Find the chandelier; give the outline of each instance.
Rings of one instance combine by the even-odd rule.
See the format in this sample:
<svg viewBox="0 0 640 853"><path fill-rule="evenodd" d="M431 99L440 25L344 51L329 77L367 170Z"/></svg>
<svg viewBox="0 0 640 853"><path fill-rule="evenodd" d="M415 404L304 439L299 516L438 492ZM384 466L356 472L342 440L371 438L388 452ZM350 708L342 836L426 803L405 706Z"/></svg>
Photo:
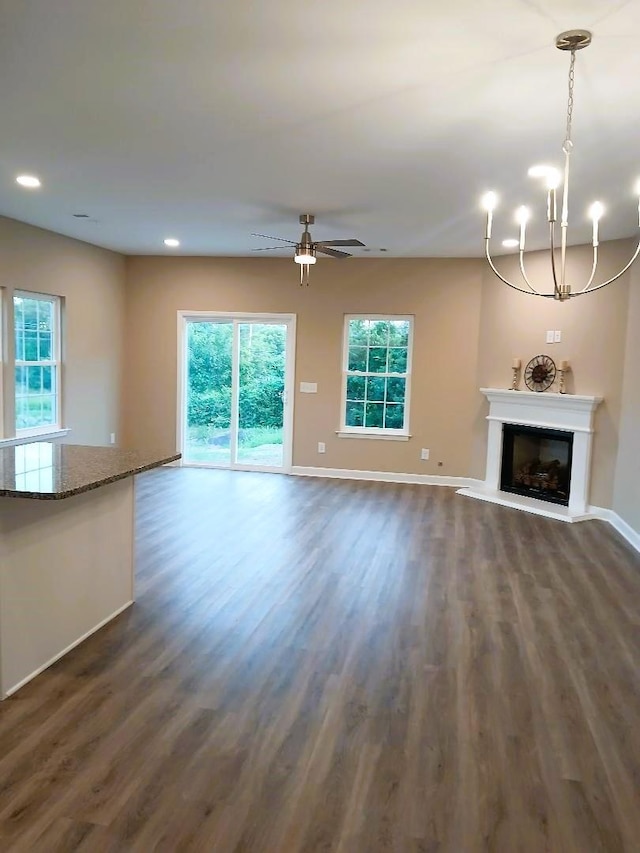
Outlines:
<svg viewBox="0 0 640 853"><path fill-rule="evenodd" d="M525 287L514 284L498 271L490 253L493 213L497 205L497 195L493 192L487 192L482 199L482 205L486 211L485 256L494 274L508 286L522 293L565 301L571 298L600 290L620 278L632 265L640 253L640 241L629 262L615 275L603 282L593 285L598 264L599 221L605 211L603 205L597 201L590 206L589 214L592 224L593 261L590 276L580 289L573 289L566 279L566 261L570 165L573 143L571 138L573 113L576 52L588 46L592 39L591 33L585 30L572 30L561 33L556 39L556 47L571 54L568 79L568 94L565 137L562 147L564 154L564 174L549 166L534 166L528 171L529 176L544 179L547 191L547 219L549 226L550 260L553 292L541 292L532 285L527 275L524 262L526 227L531 215L527 207L519 207L516 212L516 220L519 225L519 241L513 241L513 245L519 245L519 268ZM558 218L557 201L557 190L562 182L562 191L560 226L560 243L558 247L556 227ZM636 189L640 197L640 181ZM639 222L640 226L640 203L639 199ZM557 248L561 254L557 259Z"/></svg>

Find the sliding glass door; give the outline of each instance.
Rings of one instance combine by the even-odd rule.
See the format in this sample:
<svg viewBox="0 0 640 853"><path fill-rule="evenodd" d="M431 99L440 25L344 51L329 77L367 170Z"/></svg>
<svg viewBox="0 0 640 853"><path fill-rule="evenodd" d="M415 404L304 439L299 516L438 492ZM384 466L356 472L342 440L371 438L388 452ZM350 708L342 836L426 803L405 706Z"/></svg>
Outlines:
<svg viewBox="0 0 640 853"><path fill-rule="evenodd" d="M291 466L291 414L289 402L292 398L294 333L294 318L289 315L245 315L192 314L182 313L180 317L181 382L179 431L184 464L205 465L257 470L285 470Z"/></svg>

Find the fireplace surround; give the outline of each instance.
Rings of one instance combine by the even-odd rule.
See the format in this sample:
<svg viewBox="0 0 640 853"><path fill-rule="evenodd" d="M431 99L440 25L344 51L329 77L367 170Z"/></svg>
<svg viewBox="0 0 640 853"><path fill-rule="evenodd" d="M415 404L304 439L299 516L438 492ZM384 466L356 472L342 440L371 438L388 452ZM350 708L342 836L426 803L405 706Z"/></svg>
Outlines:
<svg viewBox="0 0 640 853"><path fill-rule="evenodd" d="M485 480L474 486L459 490L462 494L566 521L577 521L593 517L589 509L589 491L594 415L602 397L481 388L489 403L487 450ZM538 442L542 437L548 444L539 447L537 455L533 453L528 471L518 477L523 480L528 473L529 488L522 489L512 482L515 476L508 463L503 471L503 450L509 450L508 444L518 432ZM511 468L529 464L517 457L515 467L511 453Z"/></svg>

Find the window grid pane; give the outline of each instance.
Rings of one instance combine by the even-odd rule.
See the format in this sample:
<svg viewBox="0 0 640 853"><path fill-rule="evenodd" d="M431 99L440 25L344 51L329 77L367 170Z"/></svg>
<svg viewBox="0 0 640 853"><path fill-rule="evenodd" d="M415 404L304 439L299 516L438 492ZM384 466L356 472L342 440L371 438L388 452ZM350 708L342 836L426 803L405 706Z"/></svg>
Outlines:
<svg viewBox="0 0 640 853"><path fill-rule="evenodd" d="M59 366L55 358L58 348L57 333L57 298L43 297L24 294L14 296L15 372L15 406L17 430L53 426L58 423L58 372Z"/></svg>
<svg viewBox="0 0 640 853"><path fill-rule="evenodd" d="M349 318L346 339L345 354L346 393L344 402L345 425L349 427L361 427L367 429L400 430L405 427L404 421L408 374L408 364L411 324L409 319L379 318Z"/></svg>

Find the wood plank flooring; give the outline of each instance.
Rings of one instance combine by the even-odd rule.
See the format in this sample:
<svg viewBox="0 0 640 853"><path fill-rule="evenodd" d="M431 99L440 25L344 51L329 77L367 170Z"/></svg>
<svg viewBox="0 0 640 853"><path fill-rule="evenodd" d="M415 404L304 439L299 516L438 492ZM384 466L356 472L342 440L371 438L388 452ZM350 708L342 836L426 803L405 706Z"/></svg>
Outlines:
<svg viewBox="0 0 640 853"><path fill-rule="evenodd" d="M458 496L452 489L187 469L163 469L138 479L138 599L136 605L0 706L0 850L51 853L71 851L187 851L295 853L299 851L472 853L476 851L578 853L640 851L640 557L601 521L569 525Z"/></svg>

